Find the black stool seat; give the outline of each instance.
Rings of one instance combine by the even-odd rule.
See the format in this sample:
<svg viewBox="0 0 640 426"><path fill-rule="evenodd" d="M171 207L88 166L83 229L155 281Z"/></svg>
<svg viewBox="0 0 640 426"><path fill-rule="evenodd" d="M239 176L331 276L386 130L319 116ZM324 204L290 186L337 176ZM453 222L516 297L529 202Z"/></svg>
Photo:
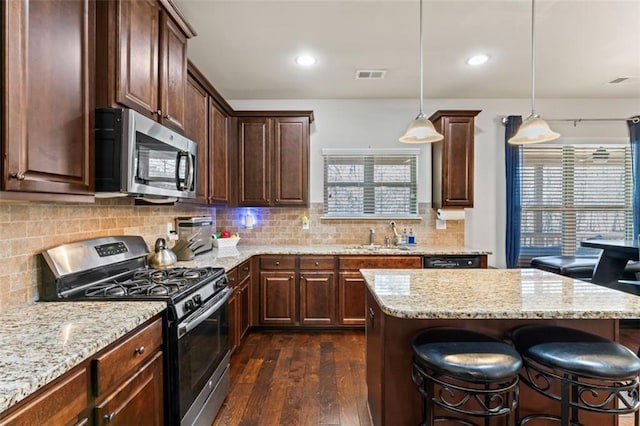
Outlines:
<svg viewBox="0 0 640 426"><path fill-rule="evenodd" d="M436 422L458 423L468 426L477 424L468 420L468 417L479 417L484 419L483 425L488 426L493 418L506 418L506 424L515 424L517 418L519 370L522 366L522 360L518 352L510 345L487 335L466 329L439 327L425 330L416 335L412 342L413 356L412 378L423 398L423 421L421 425L431 426ZM459 416L436 415L436 407Z"/></svg>
<svg viewBox="0 0 640 426"><path fill-rule="evenodd" d="M535 361L550 367L558 368L571 373L605 379L623 379L640 375L640 359L630 350L622 345L596 335L571 328L550 326L527 326L513 331L512 338L515 346L522 355Z"/></svg>
<svg viewBox="0 0 640 426"><path fill-rule="evenodd" d="M511 333L513 344L520 353L524 363L524 371L521 380L535 390L549 398L560 402L560 414L532 414L520 419L520 425L524 425L531 420L539 419L556 420L563 426L580 426L579 413L583 411L613 415L633 414L633 425L640 426L640 403L639 399L640 387L640 359L630 350L622 345L597 335L571 328L541 325L531 325L518 328Z"/></svg>
<svg viewBox="0 0 640 426"><path fill-rule="evenodd" d="M599 256L575 255L577 256L541 256L532 258L530 262L531 267L573 278L584 279L590 279L599 260ZM631 261L626 266L621 277L622 279L633 280L640 278L638 275L640 272L640 263Z"/></svg>
<svg viewBox="0 0 640 426"><path fill-rule="evenodd" d="M514 348L503 342L478 332L462 329L437 328L424 331L415 337L413 344L414 360L423 367L431 369L441 374L471 382L489 382L500 381L516 375L522 366L522 361L520 356Z"/></svg>

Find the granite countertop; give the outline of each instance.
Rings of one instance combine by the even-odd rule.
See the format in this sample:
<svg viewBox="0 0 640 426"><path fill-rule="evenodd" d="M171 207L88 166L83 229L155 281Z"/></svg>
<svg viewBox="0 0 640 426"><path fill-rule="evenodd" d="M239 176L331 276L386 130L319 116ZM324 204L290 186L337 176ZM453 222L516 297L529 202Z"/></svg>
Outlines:
<svg viewBox="0 0 640 426"><path fill-rule="evenodd" d="M166 308L166 303L162 302L43 302L3 310L0 322L0 412L4 411L35 391L68 371L97 352L104 348Z"/></svg>
<svg viewBox="0 0 640 426"><path fill-rule="evenodd" d="M491 255L490 251L461 247L433 247L420 245L412 247L387 247L376 246L370 247L366 245L350 244L346 245L320 245L280 246L276 245L270 246L259 246L241 245L230 248L214 249L210 252L196 256L192 261L179 261L177 266L192 267L198 267L209 266L222 267L229 270L255 255L269 254L278 255Z"/></svg>
<svg viewBox="0 0 640 426"><path fill-rule="evenodd" d="M535 269L432 269L410 270L367 269L361 271L368 287L384 313L395 317L414 319L613 319L640 318L640 297L586 282Z"/></svg>

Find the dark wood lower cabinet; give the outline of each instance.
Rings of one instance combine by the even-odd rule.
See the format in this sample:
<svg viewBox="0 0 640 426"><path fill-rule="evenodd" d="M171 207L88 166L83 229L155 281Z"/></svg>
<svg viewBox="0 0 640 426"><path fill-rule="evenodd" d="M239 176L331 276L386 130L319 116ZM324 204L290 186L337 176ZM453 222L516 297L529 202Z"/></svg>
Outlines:
<svg viewBox="0 0 640 426"><path fill-rule="evenodd" d="M350 272L339 272L339 324L347 326L365 326L365 282L360 273L355 270Z"/></svg>
<svg viewBox="0 0 640 426"><path fill-rule="evenodd" d="M163 398L162 353L158 352L155 356L134 375L114 392L103 399L95 408L95 425L130 425L133 420L137 419L146 425L154 425L161 426L163 422Z"/></svg>
<svg viewBox="0 0 640 426"><path fill-rule="evenodd" d="M161 350L162 342L162 318L156 317L121 338L5 412L0 414L0 425L77 425L94 424L125 425L138 424L161 426L164 421L163 354Z"/></svg>
<svg viewBox="0 0 640 426"><path fill-rule="evenodd" d="M335 272L300 271L299 284L300 293L299 297L300 315L300 325L319 325L330 326L335 324Z"/></svg>
<svg viewBox="0 0 640 426"><path fill-rule="evenodd" d="M295 313L296 307L296 275L295 271L270 271L260 273L260 323L263 325L294 325L296 321Z"/></svg>

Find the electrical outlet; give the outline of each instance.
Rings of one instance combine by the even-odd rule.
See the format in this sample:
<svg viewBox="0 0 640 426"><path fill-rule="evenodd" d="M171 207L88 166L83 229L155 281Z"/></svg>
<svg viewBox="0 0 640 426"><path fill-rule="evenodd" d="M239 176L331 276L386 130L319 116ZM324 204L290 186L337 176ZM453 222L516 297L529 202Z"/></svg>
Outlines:
<svg viewBox="0 0 640 426"><path fill-rule="evenodd" d="M167 222L166 225L167 229L166 233L167 237L167 240L176 240L178 239L178 235L177 234L174 230L173 228L173 224L171 222Z"/></svg>
<svg viewBox="0 0 640 426"><path fill-rule="evenodd" d="M302 219L301 224L302 222L302 229L305 230L309 230L309 221L307 217L308 216L303 216Z"/></svg>

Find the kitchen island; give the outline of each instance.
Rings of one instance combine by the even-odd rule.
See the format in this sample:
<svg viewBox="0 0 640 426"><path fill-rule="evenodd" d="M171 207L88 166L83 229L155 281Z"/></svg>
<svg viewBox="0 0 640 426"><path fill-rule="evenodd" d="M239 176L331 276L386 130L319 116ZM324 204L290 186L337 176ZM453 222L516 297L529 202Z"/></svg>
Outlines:
<svg viewBox="0 0 640 426"><path fill-rule="evenodd" d="M367 285L367 372L368 402L374 425L420 424L422 403L419 394L411 379L411 340L420 330L431 327L450 326L472 329L504 339L512 329L525 324L538 323L568 326L587 331L618 341L619 319L640 318L640 297L581 281L534 269L509 270L491 269L457 270L363 270L361 272ZM521 384L520 406L522 415L534 412L554 412L555 404ZM617 425L617 419L599 414L586 413L580 417L584 424Z"/></svg>

